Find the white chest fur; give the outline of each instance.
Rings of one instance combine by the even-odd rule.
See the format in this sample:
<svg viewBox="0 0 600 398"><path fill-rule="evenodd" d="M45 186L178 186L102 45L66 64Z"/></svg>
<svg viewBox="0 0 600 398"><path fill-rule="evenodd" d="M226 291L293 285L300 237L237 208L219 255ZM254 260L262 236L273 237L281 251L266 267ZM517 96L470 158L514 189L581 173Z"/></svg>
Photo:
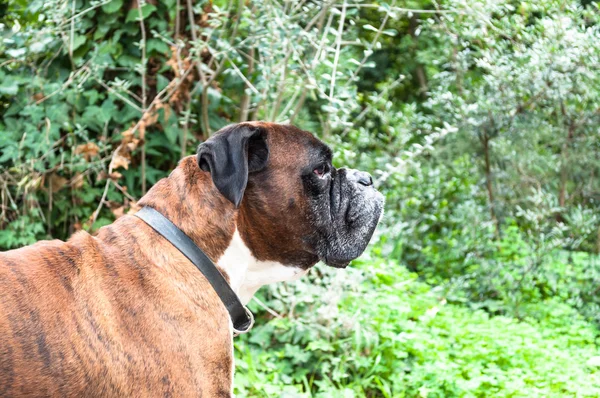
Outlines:
<svg viewBox="0 0 600 398"><path fill-rule="evenodd" d="M247 304L259 288L264 285L272 283L296 280L304 275L309 271L293 266L286 266L278 262L257 260L243 241L237 229L236 229L230 244L224 253L219 259L217 263L220 268L226 273L229 278L230 284L233 289L238 295L243 304Z"/></svg>

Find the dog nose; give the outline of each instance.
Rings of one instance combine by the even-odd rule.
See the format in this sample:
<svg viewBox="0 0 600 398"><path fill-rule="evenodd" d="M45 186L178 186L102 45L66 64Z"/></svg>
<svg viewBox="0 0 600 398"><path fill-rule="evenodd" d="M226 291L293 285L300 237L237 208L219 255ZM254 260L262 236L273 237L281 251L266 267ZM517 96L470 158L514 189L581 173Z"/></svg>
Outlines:
<svg viewBox="0 0 600 398"><path fill-rule="evenodd" d="M353 169L349 169L347 173L347 178L351 181L356 182L364 186L371 186L373 185L373 181L371 176L369 173Z"/></svg>
<svg viewBox="0 0 600 398"><path fill-rule="evenodd" d="M365 172L360 172L360 176L358 182L359 183L365 186L371 186L373 185L373 181L371 176L369 173Z"/></svg>

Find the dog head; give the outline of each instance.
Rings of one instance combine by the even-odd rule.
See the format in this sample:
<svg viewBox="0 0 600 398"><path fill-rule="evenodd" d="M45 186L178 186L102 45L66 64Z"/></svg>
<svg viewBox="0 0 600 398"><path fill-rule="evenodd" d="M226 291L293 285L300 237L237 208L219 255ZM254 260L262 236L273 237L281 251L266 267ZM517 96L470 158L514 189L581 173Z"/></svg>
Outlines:
<svg viewBox="0 0 600 398"><path fill-rule="evenodd" d="M289 125L256 122L232 125L225 127L199 146L197 157L199 168L210 173L213 182L218 191L238 208L237 227L243 240L256 258L262 261L275 261L282 264L307 269L320 260L333 267L344 267L364 251L382 214L384 198L374 187L370 175L364 172L345 168L336 169L332 164L332 150L310 133Z"/></svg>

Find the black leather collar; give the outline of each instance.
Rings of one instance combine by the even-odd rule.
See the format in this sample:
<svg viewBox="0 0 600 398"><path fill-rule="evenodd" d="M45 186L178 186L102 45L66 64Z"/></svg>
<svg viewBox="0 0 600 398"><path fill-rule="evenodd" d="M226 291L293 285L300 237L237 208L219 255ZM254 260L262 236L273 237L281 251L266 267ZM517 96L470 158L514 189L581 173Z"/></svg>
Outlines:
<svg viewBox="0 0 600 398"><path fill-rule="evenodd" d="M178 249L183 254L202 272L218 295L230 314L235 334L247 333L253 325L254 320L250 311L242 304L237 296L215 265L201 249L182 231L161 213L154 209L146 206L134 214L146 223Z"/></svg>

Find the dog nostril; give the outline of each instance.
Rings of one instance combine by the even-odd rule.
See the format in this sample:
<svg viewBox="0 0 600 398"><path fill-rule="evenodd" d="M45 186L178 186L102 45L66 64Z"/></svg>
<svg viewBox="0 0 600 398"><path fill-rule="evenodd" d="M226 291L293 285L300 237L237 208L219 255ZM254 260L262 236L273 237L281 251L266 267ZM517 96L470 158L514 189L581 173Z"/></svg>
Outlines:
<svg viewBox="0 0 600 398"><path fill-rule="evenodd" d="M365 186L371 186L373 185L373 181L371 175L365 172L361 172L360 176L358 180L358 183Z"/></svg>

